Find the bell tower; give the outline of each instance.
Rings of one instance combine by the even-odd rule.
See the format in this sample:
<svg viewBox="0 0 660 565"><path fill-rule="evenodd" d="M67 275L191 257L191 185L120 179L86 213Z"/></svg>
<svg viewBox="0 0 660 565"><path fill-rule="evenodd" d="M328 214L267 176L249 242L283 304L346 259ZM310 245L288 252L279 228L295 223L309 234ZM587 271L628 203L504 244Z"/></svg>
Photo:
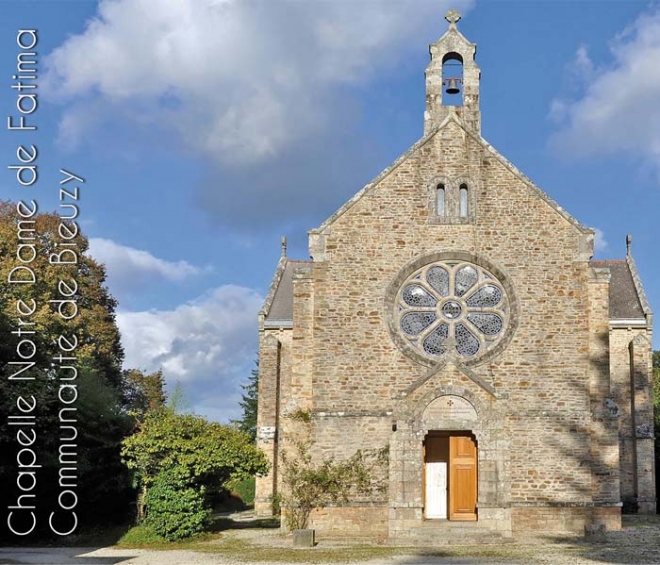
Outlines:
<svg viewBox="0 0 660 565"><path fill-rule="evenodd" d="M480 135L481 124L479 106L479 94L480 70L475 61L476 44L470 42L458 31L457 24L462 16L454 9L447 11L445 18L449 24L447 32L436 42L429 46L431 61L425 72L426 80L426 107L424 119L424 134L428 134L436 127L453 111L462 122L465 128Z"/></svg>

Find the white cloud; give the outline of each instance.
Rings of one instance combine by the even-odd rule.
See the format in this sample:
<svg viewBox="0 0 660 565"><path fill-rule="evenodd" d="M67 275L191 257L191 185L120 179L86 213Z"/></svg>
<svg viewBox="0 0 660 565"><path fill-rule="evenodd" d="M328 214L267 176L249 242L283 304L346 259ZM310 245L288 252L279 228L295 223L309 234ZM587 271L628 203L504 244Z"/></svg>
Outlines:
<svg viewBox="0 0 660 565"><path fill-rule="evenodd" d="M569 105L566 101L559 99L552 99L548 115L551 120L557 123L561 123L567 118L568 114Z"/></svg>
<svg viewBox="0 0 660 565"><path fill-rule="evenodd" d="M604 232L600 228L595 228L594 249L595 252L604 251L608 246L608 242L606 241Z"/></svg>
<svg viewBox="0 0 660 565"><path fill-rule="evenodd" d="M250 375L258 349L257 315L264 298L253 290L239 286L227 285L213 289L195 300L166 311L157 310L134 312L119 310L117 320L125 352L124 366L153 371L162 368L168 384L180 381L196 411L215 419L236 418L239 412L240 384Z"/></svg>
<svg viewBox="0 0 660 565"><path fill-rule="evenodd" d="M96 260L105 264L109 277L118 281L134 280L145 275L156 275L172 281L180 281L192 276L200 274L202 270L185 261L167 261L156 257L147 251L119 244L111 240L100 238L89 238L89 254Z"/></svg>
<svg viewBox="0 0 660 565"><path fill-rule="evenodd" d="M586 82L594 78L595 68L593 63L588 53L588 48L584 45L582 45L577 49L575 58L570 68L571 71L574 78L579 81Z"/></svg>
<svg viewBox="0 0 660 565"><path fill-rule="evenodd" d="M100 0L97 15L80 34L70 37L47 57L44 87L49 95L69 103L61 125L61 136L73 144L104 119L122 119L174 130L189 148L209 154L227 164L248 163L276 156L288 146L333 125L331 101L338 95L338 87L360 82L399 57L410 44L421 50L420 33L432 39L444 31L443 10L453 4L466 9L474 0L440 1L435 0L334 2L219 0Z"/></svg>
<svg viewBox="0 0 660 565"><path fill-rule="evenodd" d="M657 168L660 174L660 67L660 9L644 14L615 38L610 47L613 60L608 66L596 67L589 58L585 47L579 48L573 66L574 74L582 78L585 84L583 93L577 100L569 101L563 100L553 101L550 112L553 118L564 118L563 124L552 140L552 145L563 153L581 156L625 153L635 156Z"/></svg>

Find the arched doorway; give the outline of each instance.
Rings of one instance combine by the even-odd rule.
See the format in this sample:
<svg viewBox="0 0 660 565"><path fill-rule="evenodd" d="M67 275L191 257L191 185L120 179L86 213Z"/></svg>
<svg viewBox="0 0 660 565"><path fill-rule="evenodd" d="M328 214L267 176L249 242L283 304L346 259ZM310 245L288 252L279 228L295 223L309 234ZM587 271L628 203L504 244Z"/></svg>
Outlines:
<svg viewBox="0 0 660 565"><path fill-rule="evenodd" d="M457 521L477 521L478 454L476 437L469 431L429 431L423 442L424 460L423 488L424 492L424 515L426 519L447 519Z"/></svg>

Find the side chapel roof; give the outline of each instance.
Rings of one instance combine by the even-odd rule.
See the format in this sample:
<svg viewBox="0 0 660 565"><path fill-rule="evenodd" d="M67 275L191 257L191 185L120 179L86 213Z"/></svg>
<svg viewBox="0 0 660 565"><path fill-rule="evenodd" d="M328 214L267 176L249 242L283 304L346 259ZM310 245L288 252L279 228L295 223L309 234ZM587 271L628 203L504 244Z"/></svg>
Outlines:
<svg viewBox="0 0 660 565"><path fill-rule="evenodd" d="M612 320L625 320L643 319L651 312L644 293L639 282L635 281L633 272L634 268L626 258L619 260L595 260L590 262L590 266L609 269L611 275L609 291L609 315ZM293 320L293 274L296 267L302 264L309 264L311 261L296 261L283 257L280 261L271 285L270 290L262 311L267 326L290 326Z"/></svg>
<svg viewBox="0 0 660 565"><path fill-rule="evenodd" d="M293 274L296 268L303 264L310 264L312 261L294 260L289 259L285 256L282 256L279 262L274 276L270 286L269 292L262 308L261 313L264 317L264 325L267 327L291 327L293 319Z"/></svg>
<svg viewBox="0 0 660 565"><path fill-rule="evenodd" d="M645 319L651 312L632 257L629 255L627 259L615 260L594 260L590 262L591 267L608 268L610 272L609 301L609 315L611 320L626 320Z"/></svg>

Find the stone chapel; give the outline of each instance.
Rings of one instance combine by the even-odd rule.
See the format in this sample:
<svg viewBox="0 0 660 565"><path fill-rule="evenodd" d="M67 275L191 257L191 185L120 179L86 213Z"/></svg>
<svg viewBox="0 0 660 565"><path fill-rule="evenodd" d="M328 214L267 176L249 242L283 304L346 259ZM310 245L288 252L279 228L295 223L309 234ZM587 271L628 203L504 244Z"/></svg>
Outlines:
<svg viewBox="0 0 660 565"><path fill-rule="evenodd" d="M392 543L444 543L479 535L508 537L529 531L580 531L586 526L620 529L622 508L643 513L656 512L652 392L652 315L628 244L624 260L593 261L594 230L581 225L481 137L479 99L480 71L475 60L476 47L456 27L461 15L451 9L446 33L430 47L431 62L426 70L426 106L423 137L318 228L309 231L309 261L291 260L284 249L259 318L260 360L259 372L258 443L273 463L269 475L257 479L256 509L259 516L271 513L271 497L282 490L281 459L297 429L292 414L306 414L314 458L343 460L360 450L387 449L386 490L370 499L357 499L314 511L311 526L322 532L385 539Z"/></svg>

